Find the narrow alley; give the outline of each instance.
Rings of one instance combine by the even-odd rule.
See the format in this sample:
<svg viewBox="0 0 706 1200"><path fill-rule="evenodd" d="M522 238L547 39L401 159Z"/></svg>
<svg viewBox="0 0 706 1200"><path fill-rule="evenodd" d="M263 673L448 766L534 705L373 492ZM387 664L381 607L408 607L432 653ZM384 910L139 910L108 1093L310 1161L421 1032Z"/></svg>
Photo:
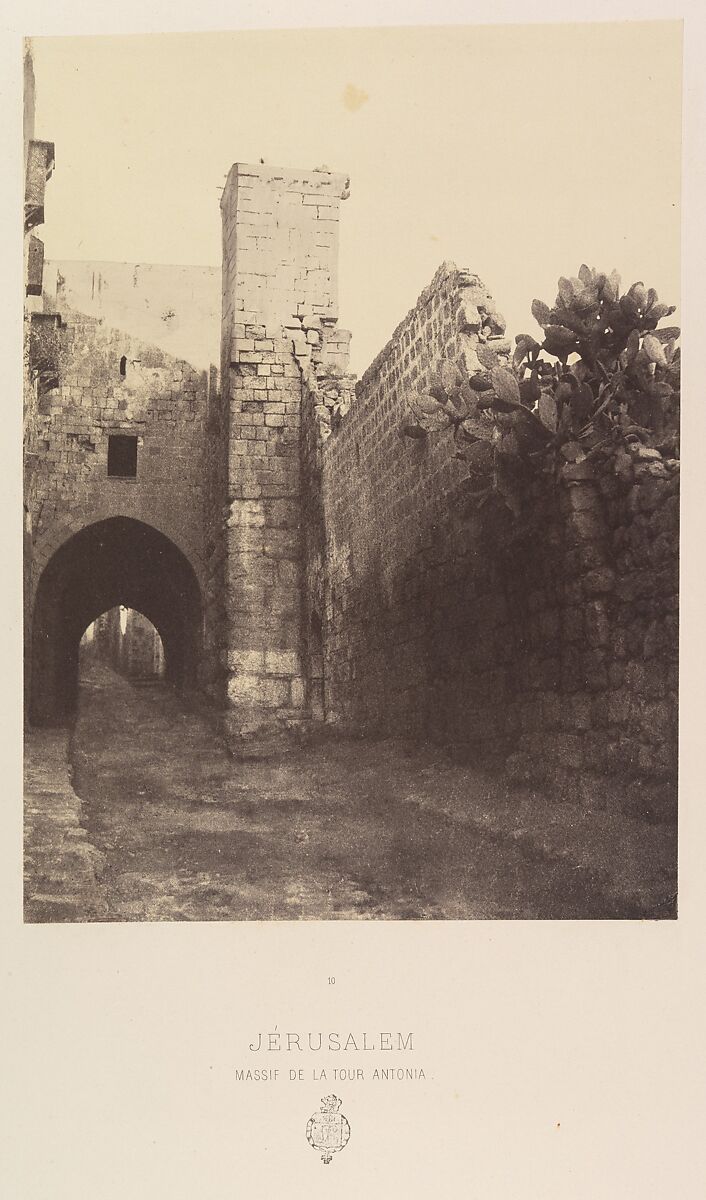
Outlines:
<svg viewBox="0 0 706 1200"><path fill-rule="evenodd" d="M189 708L170 686L160 681L130 682L100 662L83 667L78 716L69 744L71 771L63 792L74 800L69 830L56 813L61 735L31 732L27 748L27 863L26 920L137 920L599 918L671 915L675 844L665 846L664 830L616 814L538 798L529 790L508 789L498 777L448 762L438 750L390 742L326 741L274 761L236 762L226 753L207 715Z"/></svg>

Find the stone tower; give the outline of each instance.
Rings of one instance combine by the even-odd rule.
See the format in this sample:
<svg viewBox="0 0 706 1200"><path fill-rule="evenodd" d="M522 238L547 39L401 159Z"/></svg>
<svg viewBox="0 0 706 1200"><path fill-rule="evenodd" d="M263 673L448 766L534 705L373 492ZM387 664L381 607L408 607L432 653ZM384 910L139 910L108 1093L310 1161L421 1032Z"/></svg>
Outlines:
<svg viewBox="0 0 706 1200"><path fill-rule="evenodd" d="M348 177L325 170L303 171L237 163L231 168L221 201L223 228L223 294L221 360L224 400L229 413L225 561L225 633L224 662L227 673L227 733L235 752L260 753L277 745L311 718L311 701L306 658L302 404L326 364L339 371L347 369L348 334L338 330L337 266L339 203L348 196Z"/></svg>

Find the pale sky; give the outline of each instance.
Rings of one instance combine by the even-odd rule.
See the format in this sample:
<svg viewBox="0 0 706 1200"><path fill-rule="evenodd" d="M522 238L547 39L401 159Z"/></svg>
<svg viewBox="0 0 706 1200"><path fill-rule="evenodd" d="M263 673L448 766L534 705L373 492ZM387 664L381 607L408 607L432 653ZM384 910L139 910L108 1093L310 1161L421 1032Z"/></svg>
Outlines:
<svg viewBox="0 0 706 1200"><path fill-rule="evenodd" d="M580 263L620 272L626 286L640 278L670 304L679 302L680 67L681 27L678 22L310 31L36 39L33 43L37 89L36 135L56 145L56 169L46 193L46 222L40 231L48 258L220 265L219 193L233 161L259 161L290 167L326 166L351 174L351 196L341 207L340 313L342 326L353 330L352 369L362 374L445 258L479 273L493 294L511 332L537 332L529 310L533 296L552 302L559 274L576 274Z"/></svg>

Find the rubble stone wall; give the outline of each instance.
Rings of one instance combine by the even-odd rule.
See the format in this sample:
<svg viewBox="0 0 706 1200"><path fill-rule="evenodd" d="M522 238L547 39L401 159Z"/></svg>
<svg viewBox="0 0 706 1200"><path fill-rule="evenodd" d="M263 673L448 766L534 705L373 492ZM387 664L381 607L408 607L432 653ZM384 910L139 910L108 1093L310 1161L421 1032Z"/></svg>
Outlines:
<svg viewBox="0 0 706 1200"><path fill-rule="evenodd" d="M24 52L23 128L25 183L24 206L23 274L25 295L23 318L23 445L26 451L33 442L38 419L38 385L31 368L30 351L33 312L42 311L41 293L44 262L44 245L32 231L43 223L43 201L38 207L35 202L35 185L32 148L35 134L35 78L31 51L27 43ZM32 595L36 582L36 572L33 556L32 514L37 510L36 474L33 468L33 459L25 456L23 460L23 631L24 693L29 697L32 663L31 623L29 619ZM44 157L45 168L44 187L53 170L54 155L52 146L50 155Z"/></svg>
<svg viewBox="0 0 706 1200"><path fill-rule="evenodd" d="M449 433L415 442L400 435L410 393L415 395L441 357L449 357L471 371L479 367L475 352L479 333L503 346L503 324L486 289L476 277L445 264L356 387L356 396L347 415L322 447L327 566L325 640L326 709L328 721L367 732L431 734L453 735L450 714L444 719L438 704L449 704L449 660L466 657L465 677L485 676L481 659L489 656L489 646L475 646L477 600L494 591L492 567L481 546L479 530L458 518L455 495L463 490L464 468L455 458Z"/></svg>
<svg viewBox="0 0 706 1200"><path fill-rule="evenodd" d="M590 469L587 464L564 468L559 504L555 587L533 590L526 599L531 612L544 615L545 637L532 649L526 674L517 680L525 693L516 713L521 736L508 766L520 778L552 777L565 785L576 770L585 775L609 773L658 783L659 796L638 787L633 798L638 808L673 803L673 793L660 787L660 781L676 781L678 722L679 464L636 442L597 459Z"/></svg>
<svg viewBox="0 0 706 1200"><path fill-rule="evenodd" d="M44 569L58 548L75 533L94 522L119 515L141 521L166 535L189 560L203 593L205 650L200 667L200 681L211 690L217 655L210 649L217 640L219 580L216 541L221 518L212 467L219 454L218 434L209 429L209 412L219 413L217 370L201 371L157 348L60 303L55 311L34 316L39 339L46 338L53 347L49 357L54 377L38 391L35 417L26 430L28 525L31 529L32 594ZM137 437L137 474L135 478L108 476L108 442L113 434ZM30 628L34 595L29 594L26 624ZM41 346L33 352L42 361Z"/></svg>
<svg viewBox="0 0 706 1200"><path fill-rule="evenodd" d="M469 508L464 487L466 467L456 459L450 433L413 440L400 435L408 398L443 356L473 370L478 336L500 347L504 325L479 279L446 264L358 384L354 403L321 448L323 508L326 534L325 609L325 702L328 721L352 732L429 737L473 758L506 761L517 778L551 779L560 787L574 786L578 774L617 772L631 778L673 779L676 765L678 554L678 463L636 444L588 464L566 467L559 481L538 480L526 496L526 513L518 522L506 510Z"/></svg>
<svg viewBox="0 0 706 1200"><path fill-rule="evenodd" d="M115 515L128 516L154 526L171 538L189 559L199 578L203 577L201 481L208 375L120 331L104 327L100 321L63 307L58 330L57 384L40 395L30 454L34 451L35 511L33 515L35 550L41 568L67 535L95 521ZM111 433L137 436L137 478L108 477L108 440Z"/></svg>

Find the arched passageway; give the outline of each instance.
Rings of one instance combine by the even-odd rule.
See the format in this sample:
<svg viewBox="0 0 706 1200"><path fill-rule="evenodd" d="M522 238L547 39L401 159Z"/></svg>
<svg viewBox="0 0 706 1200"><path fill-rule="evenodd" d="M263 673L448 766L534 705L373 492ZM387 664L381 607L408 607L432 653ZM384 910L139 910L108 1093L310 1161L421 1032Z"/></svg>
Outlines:
<svg viewBox="0 0 706 1200"><path fill-rule="evenodd" d="M111 668L130 680L141 682L152 682L163 678L165 671L165 659L162 641L157 629L142 613L121 605L113 608L102 614L88 626L81 639L79 649L79 683L83 683L83 677L93 664L102 664Z"/></svg>
<svg viewBox="0 0 706 1200"><path fill-rule="evenodd" d="M167 678L179 687L195 684L201 637L201 595L195 573L185 556L167 537L145 523L120 516L89 525L64 543L46 566L39 581L34 608L32 646L31 721L36 724L60 724L68 720L77 707L79 644L84 631L99 615L119 604L139 611L155 626L163 642Z"/></svg>

